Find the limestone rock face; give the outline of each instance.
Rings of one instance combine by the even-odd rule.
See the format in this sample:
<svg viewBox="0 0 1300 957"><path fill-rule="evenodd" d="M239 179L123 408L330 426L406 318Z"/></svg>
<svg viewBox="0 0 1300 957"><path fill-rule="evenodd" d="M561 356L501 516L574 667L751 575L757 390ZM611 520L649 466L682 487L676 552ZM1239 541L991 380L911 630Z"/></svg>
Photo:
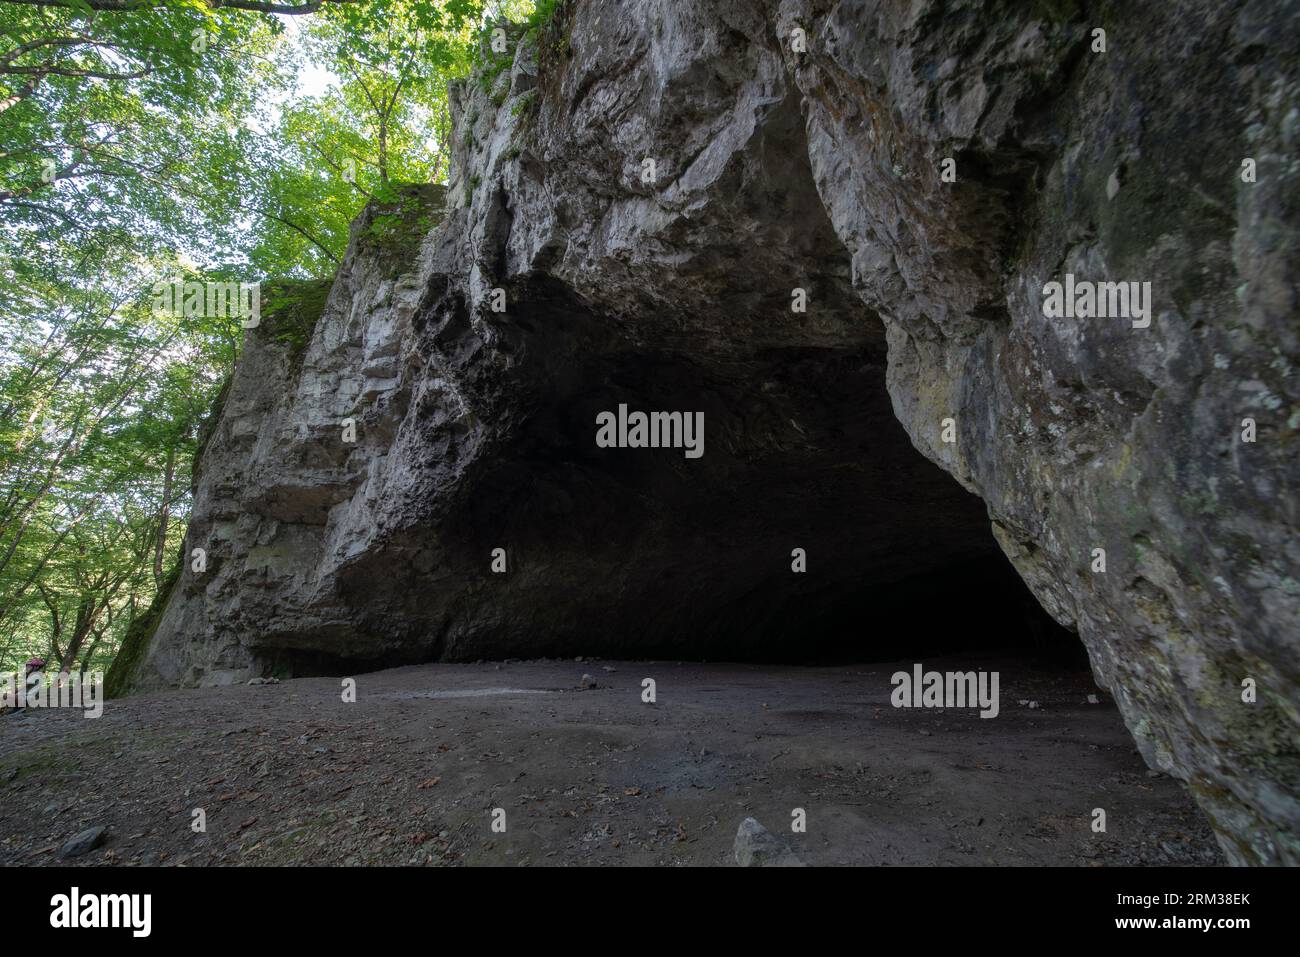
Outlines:
<svg viewBox="0 0 1300 957"><path fill-rule="evenodd" d="M775 17L778 37L798 23L811 25L809 53L785 59L805 99L810 158L830 217L853 258L855 287L888 326L890 396L915 445L985 499L998 540L1046 609L1080 631L1100 682L1113 692L1148 763L1186 779L1236 861L1300 861L1299 759L1300 595L1296 528L1297 320L1300 87L1296 4L1189 2L1104 8L1102 17L1053 20L1049 4L864 3L783 3ZM1044 318L1043 285L1068 273L1085 280L1151 282L1150 327L1123 320ZM956 158L957 182L945 183L933 173L945 157ZM955 445L937 441L945 415L959 423ZM1106 549L1106 573L1092 572L1094 548ZM1106 52L1092 52L1096 27L1106 30ZM1255 443L1242 442L1244 418L1259 430ZM1256 702L1241 700L1246 678L1259 688ZM1256 182L1242 181L1243 159L1254 160Z"/></svg>
<svg viewBox="0 0 1300 957"><path fill-rule="evenodd" d="M188 546L210 550L206 572L185 572L136 676L136 687L230 681L273 670L305 672L443 657L584 653L728 655L740 646L831 628L873 589L989 558L994 537L1044 608L1079 634L1149 764L1186 780L1235 862L1300 863L1300 542L1296 535L1296 265L1300 260L1300 4L1260 0L1183 0L1158 4L909 0L576 0L485 89L476 79L454 88L454 172L445 192L414 193L408 222L437 211L439 225L394 244L366 212L304 356L254 329L199 472ZM704 412L704 454L596 446L596 415L628 409ZM1043 290L1069 275L1077 282L1150 283L1149 317L1052 315ZM792 549L806 549L810 573L791 574Z"/></svg>

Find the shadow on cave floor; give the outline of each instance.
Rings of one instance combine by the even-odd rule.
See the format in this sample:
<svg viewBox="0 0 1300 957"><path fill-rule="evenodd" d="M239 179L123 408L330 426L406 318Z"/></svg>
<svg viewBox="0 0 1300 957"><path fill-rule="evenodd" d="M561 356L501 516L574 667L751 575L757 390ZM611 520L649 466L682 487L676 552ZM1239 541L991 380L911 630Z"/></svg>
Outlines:
<svg viewBox="0 0 1300 957"><path fill-rule="evenodd" d="M357 676L356 702L344 703L336 677L147 694L109 701L101 718L89 722L64 709L0 720L0 865L58 863L57 848L90 825L109 828L105 845L71 864L716 865L732 863L738 824L749 816L784 836L802 860L813 865L1035 865L1222 864L1207 824L1178 781L1149 774L1110 700L1085 676L982 653L925 660L940 671L986 668L1001 673L998 717L983 720L973 708L891 708L891 674L915 661L832 667L593 660L416 665ZM207 808L207 832L190 831L193 807ZM1093 834L1091 812L1108 808L1108 831ZM806 812L807 832L790 832L794 809ZM507 832L492 832L492 813L506 814ZM647 677L655 681L655 702L642 700Z"/></svg>

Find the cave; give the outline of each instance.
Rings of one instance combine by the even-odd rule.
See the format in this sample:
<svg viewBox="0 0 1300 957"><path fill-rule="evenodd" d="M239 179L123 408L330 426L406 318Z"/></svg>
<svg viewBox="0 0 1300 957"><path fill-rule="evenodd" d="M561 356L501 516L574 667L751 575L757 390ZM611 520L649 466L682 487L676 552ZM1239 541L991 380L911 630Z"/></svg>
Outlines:
<svg viewBox="0 0 1300 957"><path fill-rule="evenodd" d="M1296 862L1294 505L1283 493L1295 468L1285 411L1295 331L1287 216L1294 188L1281 174L1242 190L1238 144L1248 128L1266 165L1281 171L1291 138L1286 109L1262 105L1258 72L1296 59L1233 5L1201 4L1204 26L1177 57L1129 43L1094 57L1078 10L1045 19L1035 3L996 16L882 15L876 5L847 0L816 13L816 42L796 53L783 42L808 4L645 3L624 15L602 0L565 4L548 43L518 45L507 70L451 86L451 168L446 186L410 187L400 203L375 202L354 223L349 249L305 351L288 348L272 315L247 333L243 355L200 462L186 547L208 549L207 571L183 574L124 684L138 691L437 663L576 658L795 663L915 660L934 655L1048 657L1094 682L1070 690L1073 708L1104 690L1128 729L1124 752L1187 784L1233 863ZM1042 291L1065 275L1152 284L1150 324L1047 316ZM673 448L601 448L597 418L620 408L703 414L705 454L694 459ZM1178 36L1177 12L1135 5L1107 8L1114 36ZM1227 70L1211 37L1240 45L1242 70ZM1236 428L1249 410L1265 441L1238 442ZM1217 101L1255 103L1260 116L1203 107ZM372 231L396 210L419 229ZM1089 567L1096 547L1109 555L1104 573ZM1244 711L1243 680L1261 691ZM955 157L955 181L937 172Z"/></svg>
<svg viewBox="0 0 1300 957"><path fill-rule="evenodd" d="M338 592L358 616L337 647L298 649L302 634L269 635L255 644L292 673L322 668L321 654L338 656L333 671L422 661L589 656L785 662L860 660L1006 647L1086 658L1076 638L1042 611L993 539L985 504L917 450L896 416L888 393L885 326L851 289L852 261L818 199L798 104L791 97L775 106L736 172L724 223L745 223L733 236L714 223L705 246L693 226L629 303L592 299L580 284L535 269L520 273L509 260L517 199L502 187L490 197L484 219L493 294L471 302L456 281L429 283L411 319L416 353L427 363L414 377L427 384L449 361L462 371L461 389L417 389L402 399L409 458L444 465L473 455L451 495L442 482L408 495L401 527L338 572ZM602 448L599 422L619 409L690 414L704 423L703 455L692 457L675 448ZM464 421L464 397L490 428L480 434Z"/></svg>
<svg viewBox="0 0 1300 957"><path fill-rule="evenodd" d="M855 288L855 256L837 231L813 167L806 103L791 90L763 101L724 158L660 164L660 184L635 180L614 206L592 213L580 188L554 194L541 225L563 232L580 261L567 265L553 239L538 240L537 185L548 173L529 151L463 204L465 172L501 162L472 145L456 158L451 184L411 188L396 206L413 222L425 211L441 225L400 249L366 239L369 222L389 210L381 203L363 213L313 343L302 358L284 356L273 315L255 329L210 450L189 540L211 540L217 575L180 583L204 610L162 630L184 643L175 659L155 662L167 682L218 683L246 671L279 675L342 674L421 662L588 656L779 662L863 661L1009 648L1086 665L1079 639L1041 608L994 538L986 503L918 449L890 395L887 325ZM702 456L674 448L602 448L598 421L619 408L698 415L705 428ZM684 210L647 235L664 191L679 191L709 165L708 203L683 199ZM459 106L457 144L495 141L485 126L504 120L476 104ZM610 168L578 166L574 172L588 189L602 189ZM340 444L335 422L353 415L360 441ZM197 626L223 637L197 650L184 636ZM289 398L268 394L266 385L287 380ZM667 137L690 118L665 114ZM718 97L734 78L713 78Z"/></svg>
<svg viewBox="0 0 1300 957"><path fill-rule="evenodd" d="M809 162L805 122L796 96L771 104L745 150L721 174L727 192L718 209L655 238L654 269L635 261L593 290L579 277L516 262L521 199L503 184L484 198L480 289L467 295L460 276L432 276L411 316L416 387L400 399L406 435L395 438L403 459L428 462L431 473L468 457L453 486L438 480L405 489L401 527L339 570L338 591L357 612L357 627L338 648L310 647L340 656L339 668L421 661L589 655L747 661L867 660L1000 646L1082 654L1078 640L1041 610L993 539L985 505L917 450L890 404L885 325L852 289L853 259L826 214ZM600 447L598 422L619 409L694 413L704 422L704 454L696 459L673 449ZM293 654L299 637L270 635L263 645ZM456 389L430 388L450 367L460 374ZM577 214L561 205L553 213L561 222ZM795 549L802 549L804 572L794 571Z"/></svg>
<svg viewBox="0 0 1300 957"><path fill-rule="evenodd" d="M380 584L366 562L348 573L373 634L397 608L401 629L438 607L453 606L438 640L388 658L386 662L581 655L750 661L868 660L1003 647L1083 653L1076 637L1041 610L992 538L984 504L915 450L890 410L880 353L869 345L854 349L781 349L711 368L683 358L629 353L600 358L592 369L566 362L569 390L552 391L555 401L529 411L506 454L492 461L438 531L440 566L422 574L419 552L405 577L394 561ZM601 449L593 440L598 413L624 404L633 409L702 410L706 453L694 461L675 449ZM463 626L455 608L477 608ZM499 546L505 555L495 570L490 555Z"/></svg>
<svg viewBox="0 0 1300 957"><path fill-rule="evenodd" d="M453 625L427 656L460 660L547 655L782 661L873 660L998 646L1083 651L1076 638L1041 610L992 538L984 504L917 451L893 414L884 383L884 348L863 316L863 341L843 348L786 346L715 357L688 351L670 354L623 348L597 354L588 338L576 335L556 357L557 327L583 329L580 309L534 290L527 292L528 318L519 322L549 350L537 373L547 386L544 403L529 409L505 452L476 478L466 499L437 530L449 565L473 569L480 594L494 605L487 622L462 631ZM696 461L673 449L605 449L594 441L599 414L622 407L637 410L687 410L703 414L704 454ZM417 580L406 586L415 601L434 605L447 581L426 585ZM490 545L505 548L505 568L498 574L489 569ZM802 549L802 571L795 571L795 549Z"/></svg>
<svg viewBox="0 0 1300 957"><path fill-rule="evenodd" d="M455 496L417 498L399 533L339 570L338 592L358 613L357 628L340 631L341 645L322 641L322 631L265 634L251 644L281 674L342 674L417 662L578 656L785 663L880 661L944 654L1009 651L1083 670L1088 660L1078 637L1044 612L995 542L984 503L916 450L890 405L883 326L849 291L847 257L824 222L806 235L816 253L796 266L803 282L842 313L801 330L799 314L761 305L750 288L722 289L718 302L788 327L755 347L714 336L682 335L670 350L631 341L565 284L546 276L529 277L507 289L514 308L477 330L461 297L426 293L412 324L431 352L473 355L490 336L497 352L511 356L507 423ZM598 417L621 408L697 412L705 425L702 456L692 459L676 448L601 448ZM453 461L465 432L446 423L448 396L438 390L407 411L430 458Z"/></svg>

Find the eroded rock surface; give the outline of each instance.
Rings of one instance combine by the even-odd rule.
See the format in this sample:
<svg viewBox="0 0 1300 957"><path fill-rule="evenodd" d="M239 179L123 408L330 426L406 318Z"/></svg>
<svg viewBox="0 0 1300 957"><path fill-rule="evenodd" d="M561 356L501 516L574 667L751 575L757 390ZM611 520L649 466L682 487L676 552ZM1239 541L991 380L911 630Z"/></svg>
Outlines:
<svg viewBox="0 0 1300 957"><path fill-rule="evenodd" d="M594 651L725 656L741 641L782 641L866 590L988 556L989 529L1044 607L1080 635L1149 764L1186 780L1234 862L1300 862L1299 542L1295 534L1297 205L1300 201L1300 33L1296 3L1208 1L1144 4L747 0L577 0L485 90L475 81L456 87L455 169L445 195L426 190L419 205L442 218L416 245L378 241L365 216L305 356L254 332L202 465L188 546L211 549L206 573L185 573L137 674L137 685L220 683L275 669L306 673L333 665ZM705 412L705 454L595 447L594 416L617 407ZM1043 285L1068 273L1085 280L1151 282L1152 320L1044 318ZM791 575L791 548L805 547L819 574ZM984 507L910 450L912 444L984 500ZM492 547L506 549L507 573L491 573ZM808 312L791 312L794 289L807 290ZM1257 422L1257 441L1241 441L1242 419ZM956 182L941 180L943 159L955 159ZM1242 182L1242 160L1254 160L1257 181ZM1106 549L1106 572L1092 571L1095 548Z"/></svg>

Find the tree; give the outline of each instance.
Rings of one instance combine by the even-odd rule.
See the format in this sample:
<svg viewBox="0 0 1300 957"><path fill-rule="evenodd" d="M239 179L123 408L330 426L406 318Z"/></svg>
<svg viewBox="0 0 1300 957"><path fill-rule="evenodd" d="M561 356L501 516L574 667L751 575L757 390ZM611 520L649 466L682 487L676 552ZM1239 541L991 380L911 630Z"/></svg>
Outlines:
<svg viewBox="0 0 1300 957"><path fill-rule="evenodd" d="M38 653L80 669L110 661L133 619L171 578L171 560L184 529L199 429L236 360L242 332L232 316L160 314L151 308L151 289L158 280L249 281L296 277L309 283L276 285L276 296L317 293L342 256L352 221L370 199L394 200L401 184L445 180L449 151L446 81L469 71L486 5L476 0L326 0L299 4L237 0L0 0L0 317L0 670ZM338 82L307 97L295 87L297 70L306 64L329 72ZM514 0L489 7L490 14L528 17L533 5Z"/></svg>

